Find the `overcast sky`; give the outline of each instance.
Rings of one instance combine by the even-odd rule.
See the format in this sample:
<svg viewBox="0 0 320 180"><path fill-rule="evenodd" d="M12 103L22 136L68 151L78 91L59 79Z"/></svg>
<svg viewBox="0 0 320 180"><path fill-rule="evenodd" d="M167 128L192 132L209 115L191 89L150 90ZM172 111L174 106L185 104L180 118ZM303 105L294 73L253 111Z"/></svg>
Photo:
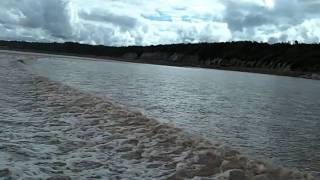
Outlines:
<svg viewBox="0 0 320 180"><path fill-rule="evenodd" d="M291 41L296 40L307 43L320 42L320 0L0 0L0 39L9 40L46 41L75 41L84 43L123 46L124 45L142 45L176 43L214 42L244 40L264 41L272 43L282 41Z"/></svg>

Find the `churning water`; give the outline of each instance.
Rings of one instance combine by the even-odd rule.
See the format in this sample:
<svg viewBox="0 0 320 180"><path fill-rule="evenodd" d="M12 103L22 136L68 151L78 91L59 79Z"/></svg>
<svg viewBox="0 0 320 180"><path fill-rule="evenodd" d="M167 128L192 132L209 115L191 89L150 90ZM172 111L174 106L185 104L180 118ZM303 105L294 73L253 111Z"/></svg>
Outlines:
<svg viewBox="0 0 320 180"><path fill-rule="evenodd" d="M173 159L181 157L181 145L155 151L153 146L149 148L129 145L138 143L136 134L146 135L145 127L137 128L140 123L149 123L153 127L156 122L138 113L132 113L105 100L109 97L114 102L127 106L134 111L141 111L148 116L176 126L191 134L203 136L210 140L218 140L232 146L253 157L271 158L274 163L307 171L320 172L320 81L267 75L193 68L186 68L107 61L91 61L87 59L49 56L41 57L1 54L0 65L0 161L16 168L16 176L32 165L46 164L42 169L38 167L29 172L30 176L57 173L66 169L88 178L98 176L116 177L120 172L126 172L129 177L141 177L138 172L145 171L144 177L163 177L171 173L172 161L168 159L168 163L158 162L155 155L170 151ZM182 132L175 128L161 128L166 136L178 138ZM129 117L136 119L132 125L120 121L116 123L109 120L115 118L125 119ZM143 156L147 159L144 163L136 160L135 156ZM146 144L159 142L149 139L158 139L149 137ZM131 138L127 138L133 131L137 131ZM147 153L140 155L141 147ZM108 166L109 172L101 171ZM181 142L189 138L183 136ZM23 59L25 64L16 60ZM101 143L109 140L110 144ZM112 162L107 165L102 162ZM106 132L117 133L111 135Z"/></svg>

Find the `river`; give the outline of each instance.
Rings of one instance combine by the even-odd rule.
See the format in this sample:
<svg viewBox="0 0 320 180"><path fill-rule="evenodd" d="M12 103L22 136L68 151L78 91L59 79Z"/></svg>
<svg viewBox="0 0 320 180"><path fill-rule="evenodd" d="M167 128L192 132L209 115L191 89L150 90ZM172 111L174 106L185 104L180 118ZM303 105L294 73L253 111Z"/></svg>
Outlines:
<svg viewBox="0 0 320 180"><path fill-rule="evenodd" d="M95 96L109 99L128 108L133 111L139 111L149 117L155 118L162 122L171 124L191 134L204 137L209 140L220 141L239 150L245 154L254 158L267 159L277 164L310 172L320 172L320 81L270 75L196 68L170 67L166 66L109 61L95 61L82 58L76 58L47 56L34 58L25 64L15 62L25 71L9 72L1 70L1 78L7 78L7 84L1 84L1 95L6 94L10 100L0 103L1 110L8 113L0 113L0 118L23 118L30 115L19 114L12 109L4 109L16 104L38 100L31 99L17 98L27 91L36 91L27 82L31 80L24 80L30 74L40 76L86 93L94 94ZM16 59L29 60L21 55L16 55ZM12 65L12 61L5 65L1 62L3 67ZM7 77L8 74L15 74L16 77ZM19 91L12 91L20 88L24 87ZM8 57L2 54L2 58Z"/></svg>

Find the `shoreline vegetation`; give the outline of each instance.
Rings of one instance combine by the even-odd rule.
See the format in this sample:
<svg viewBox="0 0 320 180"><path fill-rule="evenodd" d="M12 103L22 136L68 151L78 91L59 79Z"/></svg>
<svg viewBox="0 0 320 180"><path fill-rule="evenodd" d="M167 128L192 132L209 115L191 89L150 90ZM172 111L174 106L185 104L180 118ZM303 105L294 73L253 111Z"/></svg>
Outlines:
<svg viewBox="0 0 320 180"><path fill-rule="evenodd" d="M320 80L320 44L300 44L296 41L294 44L284 43L271 44L246 41L236 42L214 43L182 44L177 44L150 46L108 47L110 46L80 44L72 42L60 43L18 42L20 41L0 41L0 49L47 53L66 55L81 56L139 63L143 63L187 67L195 67L217 69L258 73L278 75Z"/></svg>

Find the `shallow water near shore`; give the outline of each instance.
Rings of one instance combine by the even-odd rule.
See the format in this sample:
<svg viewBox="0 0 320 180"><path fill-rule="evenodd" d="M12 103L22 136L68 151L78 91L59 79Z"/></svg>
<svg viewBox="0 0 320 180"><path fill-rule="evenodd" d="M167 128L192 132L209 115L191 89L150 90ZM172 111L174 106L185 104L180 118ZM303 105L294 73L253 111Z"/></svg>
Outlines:
<svg viewBox="0 0 320 180"><path fill-rule="evenodd" d="M17 175L30 165L38 164L33 171L29 172L31 178L34 174L40 176L66 171L70 174L77 172L87 178L102 177L117 177L122 171L129 177L143 178L137 173L145 171L144 178L169 177L172 173L173 161L169 159L166 163L157 154L169 154L171 159L179 159L183 153L183 142L190 141L180 129L172 128L165 132L174 134L169 138L178 138L179 146L155 149L153 144L159 144L158 139L163 140L163 137L150 136L144 145L149 144L151 148L139 147L137 137L127 138L134 129L145 136L145 129L136 129L138 122L133 120L133 125L111 121L115 118L129 118L138 119L153 126L155 122L139 114L132 113L105 100L107 98L127 106L132 110L140 110L150 117L154 117L162 121L171 123L191 134L200 135L212 140L221 140L254 157L271 158L275 163L308 171L319 172L320 162L319 118L320 114L320 82L293 78L234 72L218 71L190 68L180 68L128 63L83 61L78 59L48 57L44 58L32 58L21 55L1 55L2 59L24 59L26 65L15 61L1 61L1 101L1 147L0 161L15 167ZM45 164L46 169L39 169L41 163ZM144 155L143 162L135 160ZM57 159L49 159L55 154ZM30 135L30 126L34 133ZM139 153L142 148L145 154ZM16 157L10 160L6 157ZM184 138L179 140L179 135Z"/></svg>

